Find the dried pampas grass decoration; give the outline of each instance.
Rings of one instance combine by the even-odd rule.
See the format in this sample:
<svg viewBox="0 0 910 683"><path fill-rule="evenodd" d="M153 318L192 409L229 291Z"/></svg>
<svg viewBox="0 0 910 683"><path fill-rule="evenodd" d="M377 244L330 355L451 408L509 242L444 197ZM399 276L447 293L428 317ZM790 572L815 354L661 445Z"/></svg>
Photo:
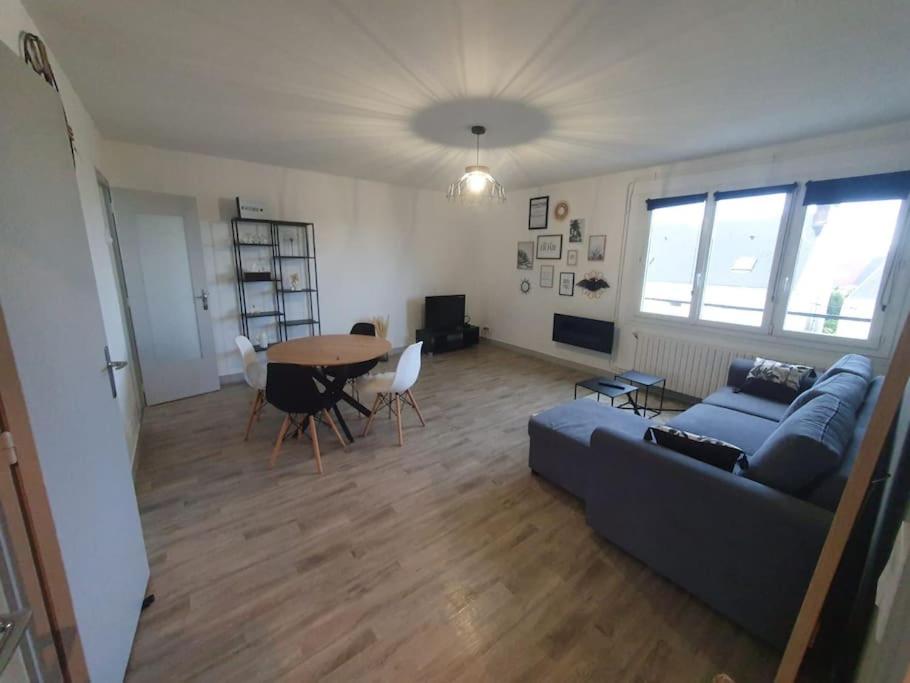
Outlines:
<svg viewBox="0 0 910 683"><path fill-rule="evenodd" d="M370 322L375 326L376 336L384 339L387 338L389 323L389 316L377 316L370 319Z"/></svg>

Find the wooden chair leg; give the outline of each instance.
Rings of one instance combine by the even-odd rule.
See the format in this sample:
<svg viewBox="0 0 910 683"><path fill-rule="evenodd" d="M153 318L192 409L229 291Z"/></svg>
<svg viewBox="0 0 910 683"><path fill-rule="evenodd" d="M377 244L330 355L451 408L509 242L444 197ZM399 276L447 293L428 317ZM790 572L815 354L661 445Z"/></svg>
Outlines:
<svg viewBox="0 0 910 683"><path fill-rule="evenodd" d="M244 437L244 441L248 441L253 424L257 417L260 409L260 403L262 399L262 391L258 389L253 401Z"/></svg>
<svg viewBox="0 0 910 683"><path fill-rule="evenodd" d="M324 418L336 436L343 449L346 450L347 444L346 440L344 439L331 415L327 409L323 409L323 414Z"/></svg>
<svg viewBox="0 0 910 683"><path fill-rule="evenodd" d="M410 389L406 391L406 393L419 419L421 426L425 427L426 423L419 408L418 404Z"/></svg>
<svg viewBox="0 0 910 683"><path fill-rule="evenodd" d="M402 418L401 413L401 405L400 394L396 393L395 396L395 409L397 421L398 438L399 446L403 446Z"/></svg>
<svg viewBox="0 0 910 683"><path fill-rule="evenodd" d="M313 416L309 414L308 419L310 433L314 456L316 463L318 473L322 474L323 470L317 433L315 420Z"/></svg>
<svg viewBox="0 0 910 683"><path fill-rule="evenodd" d="M361 434L362 438L366 436L372 424L382 398L383 394L377 393L375 400L374 400L370 415L367 421Z"/></svg>
<svg viewBox="0 0 910 683"><path fill-rule="evenodd" d="M298 424L298 429L297 427L296 437L298 440L302 439L304 428L304 421L301 415Z"/></svg>
<svg viewBox="0 0 910 683"><path fill-rule="evenodd" d="M291 418L289 414L286 415L279 431L278 437L273 449L270 460L270 468L274 467L286 433L290 424Z"/></svg>

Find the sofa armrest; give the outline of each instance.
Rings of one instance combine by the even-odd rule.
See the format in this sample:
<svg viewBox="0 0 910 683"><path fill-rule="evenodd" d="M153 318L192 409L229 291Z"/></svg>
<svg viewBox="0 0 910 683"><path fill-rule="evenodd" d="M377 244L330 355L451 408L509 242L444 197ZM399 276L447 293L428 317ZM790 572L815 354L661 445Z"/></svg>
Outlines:
<svg viewBox="0 0 910 683"><path fill-rule="evenodd" d="M735 358L731 364L728 372L727 385L734 387L741 387L744 383L749 372L754 364L754 359L746 358Z"/></svg>
<svg viewBox="0 0 910 683"><path fill-rule="evenodd" d="M589 524L606 538L767 641L780 647L786 642L833 517L830 512L796 498L641 439L636 439L601 428L592 435L592 467L585 509Z"/></svg>

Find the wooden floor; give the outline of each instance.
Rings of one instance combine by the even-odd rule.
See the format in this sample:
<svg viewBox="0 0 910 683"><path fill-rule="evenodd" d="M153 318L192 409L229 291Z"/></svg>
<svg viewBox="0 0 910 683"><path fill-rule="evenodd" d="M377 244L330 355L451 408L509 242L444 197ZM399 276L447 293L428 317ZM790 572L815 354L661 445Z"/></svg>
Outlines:
<svg viewBox="0 0 910 683"><path fill-rule="evenodd" d="M486 345L425 360L415 394L429 425L422 430L413 414L406 413L405 447L397 448L394 421L378 419L371 434L343 452L328 428L319 428L325 475L316 475L308 439L289 442L274 471L267 468L270 447L281 420L268 407L248 444L241 441L251 393L242 386L146 410L137 485L156 602L141 616L128 681L514 681L705 681L724 670L741 682L771 680L777 661L776 654L591 531L579 503L528 471L528 415L572 398L573 384L583 373ZM351 416L351 427L358 431L363 422Z"/></svg>

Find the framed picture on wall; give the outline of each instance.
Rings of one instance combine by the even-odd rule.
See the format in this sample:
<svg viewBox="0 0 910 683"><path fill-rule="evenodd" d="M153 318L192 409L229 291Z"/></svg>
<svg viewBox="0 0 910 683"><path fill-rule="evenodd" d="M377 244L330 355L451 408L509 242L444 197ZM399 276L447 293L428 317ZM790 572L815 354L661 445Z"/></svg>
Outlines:
<svg viewBox="0 0 910 683"><path fill-rule="evenodd" d="M560 233L559 235L539 235L537 239L536 258L543 260L557 260L562 258L562 241L563 237Z"/></svg>
<svg viewBox="0 0 910 683"><path fill-rule="evenodd" d="M570 218L569 241L571 243L582 243L585 230L585 218Z"/></svg>
<svg viewBox="0 0 910 683"><path fill-rule="evenodd" d="M540 279L539 286L542 288L553 288L554 284L554 276L555 266L551 265L542 265L540 269Z"/></svg>
<svg viewBox="0 0 910 683"><path fill-rule="evenodd" d="M529 202L529 211L528 228L531 230L547 229L548 225L549 200L549 196L532 197Z"/></svg>
<svg viewBox="0 0 910 683"><path fill-rule="evenodd" d="M561 272L559 282L559 295L564 296L574 296L575 274L574 272Z"/></svg>
<svg viewBox="0 0 910 683"><path fill-rule="evenodd" d="M578 249L568 249L567 252L567 266L573 266L577 265L578 259Z"/></svg>
<svg viewBox="0 0 910 683"><path fill-rule="evenodd" d="M588 254L588 261L604 261L605 255L606 235L592 235L589 237Z"/></svg>
<svg viewBox="0 0 910 683"><path fill-rule="evenodd" d="M529 270L533 269L534 248L534 241L519 241L517 249L517 269L524 270Z"/></svg>

